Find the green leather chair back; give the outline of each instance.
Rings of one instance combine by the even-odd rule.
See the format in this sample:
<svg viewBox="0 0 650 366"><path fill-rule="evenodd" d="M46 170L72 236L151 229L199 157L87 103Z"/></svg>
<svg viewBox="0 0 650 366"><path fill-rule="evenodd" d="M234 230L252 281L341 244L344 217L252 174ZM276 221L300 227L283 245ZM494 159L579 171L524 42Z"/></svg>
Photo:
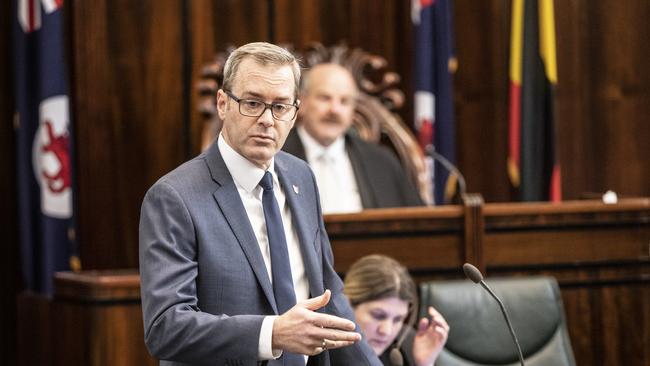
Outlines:
<svg viewBox="0 0 650 366"><path fill-rule="evenodd" d="M438 366L520 365L517 355L517 351L497 302L479 285L467 280L425 282L420 285L420 313L430 305L437 309L446 319L450 326L448 341L436 364ZM574 366L575 362L568 334L561 297L557 281L551 277L512 277L487 279L486 282L503 302L518 338L527 366L545 365L554 366Z"/></svg>

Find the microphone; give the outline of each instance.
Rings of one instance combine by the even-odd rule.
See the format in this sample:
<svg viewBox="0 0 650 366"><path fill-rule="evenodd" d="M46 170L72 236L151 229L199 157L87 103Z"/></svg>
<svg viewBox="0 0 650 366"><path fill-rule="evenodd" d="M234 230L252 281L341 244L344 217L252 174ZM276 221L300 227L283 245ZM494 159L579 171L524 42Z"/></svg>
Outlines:
<svg viewBox="0 0 650 366"><path fill-rule="evenodd" d="M483 280L483 276L479 270L471 264L465 263L463 266L463 270L465 274L469 279L475 283L479 284L488 291L488 292L497 302L500 308L508 326L508 328L516 346L518 353L518 355L521 365L525 366L522 352L517 338L508 316L505 308L502 302L496 294L492 290Z"/></svg>
<svg viewBox="0 0 650 366"><path fill-rule="evenodd" d="M391 350L389 354L389 358L392 365L397 366L404 366L404 358L400 350L401 347L408 333L409 328L413 328L418 315L415 311L415 307L413 304L408 324L400 330L401 334L396 344Z"/></svg>
<svg viewBox="0 0 650 366"><path fill-rule="evenodd" d="M439 162L449 173L457 177L459 189L461 197L466 193L466 183L464 177L455 165L441 154L437 152L432 144L428 144L425 148L426 154L430 157L435 161Z"/></svg>
<svg viewBox="0 0 650 366"><path fill-rule="evenodd" d="M402 356L400 349L402 341L403 343L404 336L402 336L394 348L390 351L389 356L392 365L397 366L402 366L404 365L404 361L403 354ZM404 331L403 335L407 333L405 332Z"/></svg>

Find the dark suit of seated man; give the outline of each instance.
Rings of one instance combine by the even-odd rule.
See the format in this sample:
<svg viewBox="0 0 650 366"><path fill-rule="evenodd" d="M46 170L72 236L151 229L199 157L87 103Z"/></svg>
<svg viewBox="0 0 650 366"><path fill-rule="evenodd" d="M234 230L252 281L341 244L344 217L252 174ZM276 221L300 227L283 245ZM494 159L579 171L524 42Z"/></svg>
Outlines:
<svg viewBox="0 0 650 366"><path fill-rule="evenodd" d="M355 82L349 71L338 64L325 63L316 65L303 77L298 127L289 134L283 150L307 161L314 171L318 185L324 213L358 212L365 208L378 208L423 205L422 200L395 155L387 148L364 141L348 132L352 124L358 90Z"/></svg>
<svg viewBox="0 0 650 366"><path fill-rule="evenodd" d="M141 211L139 252L145 343L153 356L162 360L160 365L266 365L270 366L339 365L382 365L353 322L353 312L342 291L342 282L333 268L333 253L324 227L315 178L306 163L280 150L294 122L299 103L296 96L301 71L295 57L286 50L267 43L251 43L233 51L225 65L223 88L217 92L217 109L224 126L218 138L207 151L180 166L156 182L146 194Z"/></svg>

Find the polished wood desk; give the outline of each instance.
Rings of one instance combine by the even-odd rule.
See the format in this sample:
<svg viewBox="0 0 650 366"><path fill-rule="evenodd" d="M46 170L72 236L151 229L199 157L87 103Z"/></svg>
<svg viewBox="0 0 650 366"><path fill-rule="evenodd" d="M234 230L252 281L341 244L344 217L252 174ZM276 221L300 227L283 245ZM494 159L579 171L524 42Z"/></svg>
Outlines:
<svg viewBox="0 0 650 366"><path fill-rule="evenodd" d="M511 276L543 273L556 276L560 282L573 348L579 365L633 365L644 366L650 364L650 313L650 199L629 199L614 205L605 205L596 201L564 202L560 204L536 203L484 204L479 196L471 195L466 197L464 205L433 208L416 208L369 210L358 214L328 215L325 220L334 253L337 271L343 274L352 262L365 254L380 253L390 255L406 265L417 281L446 278L462 277L461 264L471 261L488 276ZM56 340L56 356L66 361L56 365L135 365L152 364L142 341L142 322L139 303L139 279L136 272L97 272L91 271L78 274L66 273L57 274L55 281L56 290L54 307L55 329L65 329Z"/></svg>

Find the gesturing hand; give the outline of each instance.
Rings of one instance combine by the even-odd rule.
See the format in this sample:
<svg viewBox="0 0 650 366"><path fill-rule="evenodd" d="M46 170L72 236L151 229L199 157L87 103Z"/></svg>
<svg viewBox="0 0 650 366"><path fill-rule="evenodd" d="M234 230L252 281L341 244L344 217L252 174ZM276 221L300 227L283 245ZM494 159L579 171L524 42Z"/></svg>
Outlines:
<svg viewBox="0 0 650 366"><path fill-rule="evenodd" d="M432 307L428 307L428 312L431 318L431 321L427 318L420 319L417 328L413 346L413 353L417 366L432 366L439 355L448 338L449 327L442 315Z"/></svg>
<svg viewBox="0 0 650 366"><path fill-rule="evenodd" d="M361 339L361 335L355 331L355 324L350 320L327 314L318 313L314 311L327 305L331 297L331 290L327 290L321 295L298 303L274 321L272 335L272 348L307 355L315 355L327 349L333 349L348 346L353 344Z"/></svg>

